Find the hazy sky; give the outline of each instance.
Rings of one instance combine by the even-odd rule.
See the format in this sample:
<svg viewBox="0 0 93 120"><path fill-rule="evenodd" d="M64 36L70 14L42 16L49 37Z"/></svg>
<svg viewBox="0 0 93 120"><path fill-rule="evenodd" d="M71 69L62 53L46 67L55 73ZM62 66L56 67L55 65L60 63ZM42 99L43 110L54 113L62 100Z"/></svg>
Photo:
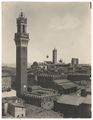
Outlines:
<svg viewBox="0 0 93 120"><path fill-rule="evenodd" d="M28 2L30 3L24 2L6 2L2 3L2 13L3 11L2 18L2 23L3 21L2 28L3 28L2 33L2 38L3 36L2 43L2 59L3 63L7 63L11 64L12 63L16 63L16 48L14 40L14 33L16 33L16 19L19 15L21 10L22 9L24 13L27 18L27 32L28 32L30 36L30 40L28 44L28 63L32 63L33 61L37 61L52 60L52 49L55 47L58 51L58 60L62 57L63 61L67 63L70 62L72 57L78 57L80 61L80 63L90 63L91 61L91 30L90 26L91 28L90 4L88 3L40 3ZM48 59L46 59L46 55L50 55Z"/></svg>

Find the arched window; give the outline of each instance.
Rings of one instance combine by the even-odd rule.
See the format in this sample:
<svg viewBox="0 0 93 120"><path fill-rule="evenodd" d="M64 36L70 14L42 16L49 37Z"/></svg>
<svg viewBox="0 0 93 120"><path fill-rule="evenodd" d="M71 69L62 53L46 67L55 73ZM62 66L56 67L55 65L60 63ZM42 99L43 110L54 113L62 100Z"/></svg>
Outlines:
<svg viewBox="0 0 93 120"><path fill-rule="evenodd" d="M25 33L25 25L23 25L23 33Z"/></svg>
<svg viewBox="0 0 93 120"><path fill-rule="evenodd" d="M20 34L20 29L21 31L20 26L16 27L19 29L17 30Z"/></svg>

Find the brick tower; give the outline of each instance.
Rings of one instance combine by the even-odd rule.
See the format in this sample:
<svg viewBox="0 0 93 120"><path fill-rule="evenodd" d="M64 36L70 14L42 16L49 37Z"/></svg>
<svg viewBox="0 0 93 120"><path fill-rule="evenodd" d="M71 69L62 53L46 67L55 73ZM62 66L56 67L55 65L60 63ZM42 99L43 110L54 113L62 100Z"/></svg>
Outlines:
<svg viewBox="0 0 93 120"><path fill-rule="evenodd" d="M16 49L16 87L17 97L21 97L27 89L27 47L29 39L29 35L26 30L27 26L27 18L24 17L23 13L22 11L17 19L17 33L15 33L15 37Z"/></svg>

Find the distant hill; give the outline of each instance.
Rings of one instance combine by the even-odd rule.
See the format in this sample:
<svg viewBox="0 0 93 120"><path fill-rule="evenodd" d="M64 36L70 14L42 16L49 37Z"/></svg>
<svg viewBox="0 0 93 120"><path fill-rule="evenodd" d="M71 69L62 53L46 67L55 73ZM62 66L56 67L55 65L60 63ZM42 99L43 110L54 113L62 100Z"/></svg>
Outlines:
<svg viewBox="0 0 93 120"><path fill-rule="evenodd" d="M9 64L5 63L7 64L2 64L2 66L9 67L14 67L15 69L16 65L17 64Z"/></svg>
<svg viewBox="0 0 93 120"><path fill-rule="evenodd" d="M3 68L4 66L7 67L11 67L16 68L16 64L2 64ZM28 63L28 68L31 67L32 63Z"/></svg>
<svg viewBox="0 0 93 120"><path fill-rule="evenodd" d="M2 73L6 72L7 73L12 75L16 74L16 68L14 67L6 66L2 66Z"/></svg>

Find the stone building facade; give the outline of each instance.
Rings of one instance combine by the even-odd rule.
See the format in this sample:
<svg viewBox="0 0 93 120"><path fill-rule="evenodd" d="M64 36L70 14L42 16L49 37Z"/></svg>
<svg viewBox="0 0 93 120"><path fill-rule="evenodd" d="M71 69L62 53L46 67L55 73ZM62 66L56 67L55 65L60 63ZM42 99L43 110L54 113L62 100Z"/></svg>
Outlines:
<svg viewBox="0 0 93 120"><path fill-rule="evenodd" d="M55 90L42 88L41 87L37 89L34 89L32 92L28 92L24 94L24 96L25 102L30 104L35 105L39 107L41 107L48 110L52 109L54 106L54 102L55 98L57 95L56 91Z"/></svg>
<svg viewBox="0 0 93 120"><path fill-rule="evenodd" d="M55 111L59 111L59 112L63 113L65 118L90 118L91 116L91 100L90 96L82 97L83 96L69 95L63 95L58 98L57 99L54 103L54 109Z"/></svg>
<svg viewBox="0 0 93 120"><path fill-rule="evenodd" d="M13 117L17 118L21 118L26 116L26 110L24 106L22 105L24 104L19 103L15 103L11 102L9 103L8 104L8 111Z"/></svg>
<svg viewBox="0 0 93 120"><path fill-rule="evenodd" d="M2 91L10 91L11 89L11 84L12 80L11 82L11 76L7 73L3 72L2 77Z"/></svg>

